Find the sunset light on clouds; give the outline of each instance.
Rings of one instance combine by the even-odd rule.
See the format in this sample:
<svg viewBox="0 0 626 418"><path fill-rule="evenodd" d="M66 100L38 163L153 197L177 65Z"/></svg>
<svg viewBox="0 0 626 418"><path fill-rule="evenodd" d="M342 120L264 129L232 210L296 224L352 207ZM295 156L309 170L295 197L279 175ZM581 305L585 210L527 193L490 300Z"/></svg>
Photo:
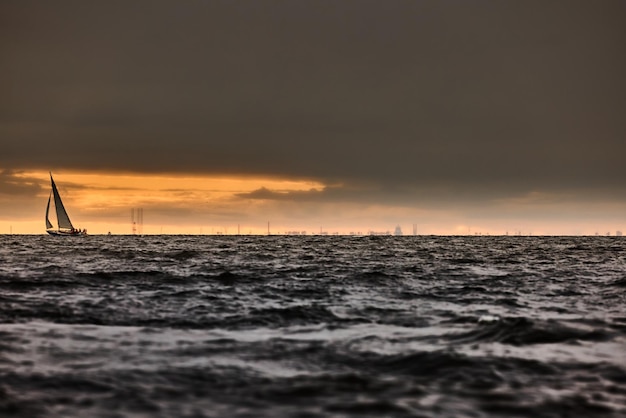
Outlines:
<svg viewBox="0 0 626 418"><path fill-rule="evenodd" d="M97 173L64 171L56 174L56 182L72 217L76 222L90 227L91 233L130 233L131 208L143 208L147 215L144 227L144 233L198 233L202 228L205 233L215 232L222 233L239 220L247 228L245 232L259 233L259 229L266 221L262 218L254 217L255 212L268 215L268 209L261 199L247 199L241 195L265 189L277 194L286 194L296 191L313 191L321 189L323 185L310 181L300 181L259 178L245 178L190 175L150 175L115 173ZM31 206L41 204L36 212L43 214L45 202L50 191L48 172L25 171L12 174L10 181L7 173L3 175L4 184L10 183L17 187L31 187L33 194L28 197ZM31 213L25 212L23 218L14 223L23 231L16 228L14 232L36 233L40 231L43 218L34 220ZM5 205L9 206L11 201L5 201ZM6 226L6 221L1 224Z"/></svg>
<svg viewBox="0 0 626 418"><path fill-rule="evenodd" d="M492 201L489 209L477 204L455 208L455 200L421 204L417 201L390 199L388 203L367 202L351 197L353 192L345 192L340 185L326 186L318 182L265 178L162 174L98 173L63 171L53 174L75 226L88 229L90 234L132 234L131 209L143 208L144 214L143 234L267 234L270 222L270 233L345 234L391 233L398 224L405 234L411 234L414 223L419 234L465 235L470 234L588 234L612 232L626 209L626 205L597 200L586 204L576 200L574 196L561 196L536 193ZM41 171L23 171L0 174L3 193L0 197L4 210L12 215L0 220L0 232L36 234L41 232L46 201L50 192L49 173ZM594 213L605 213L605 219L594 219ZM14 198L6 191L13 187ZM533 215L538 218L523 221Z"/></svg>

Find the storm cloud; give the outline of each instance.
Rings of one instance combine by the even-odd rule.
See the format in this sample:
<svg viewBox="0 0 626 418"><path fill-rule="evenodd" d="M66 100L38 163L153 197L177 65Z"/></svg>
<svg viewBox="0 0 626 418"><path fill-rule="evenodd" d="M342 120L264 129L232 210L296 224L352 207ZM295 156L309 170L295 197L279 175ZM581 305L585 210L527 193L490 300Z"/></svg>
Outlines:
<svg viewBox="0 0 626 418"><path fill-rule="evenodd" d="M0 168L108 170L112 171L263 175L318 180L326 184L374 184L380 188L416 189L423 195L433 189L493 197L536 190L560 191L606 190L608 195L624 192L626 141L626 25L626 4L621 1L365 1L108 1L7 1L0 3L0 91L0 133L1 139Z"/></svg>

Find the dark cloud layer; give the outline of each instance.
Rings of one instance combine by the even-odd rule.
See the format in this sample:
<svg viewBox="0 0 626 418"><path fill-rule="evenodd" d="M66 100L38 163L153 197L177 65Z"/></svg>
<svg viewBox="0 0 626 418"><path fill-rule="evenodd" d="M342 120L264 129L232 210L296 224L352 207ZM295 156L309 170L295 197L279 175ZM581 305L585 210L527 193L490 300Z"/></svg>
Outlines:
<svg viewBox="0 0 626 418"><path fill-rule="evenodd" d="M15 171L4 169L6 170L0 170L0 195L8 196L11 198L28 197L32 197L36 196L45 190L40 179L18 176Z"/></svg>
<svg viewBox="0 0 626 418"><path fill-rule="evenodd" d="M7 168L78 168L148 172L185 172L258 174L320 179L331 184L368 182L401 187L439 187L457 191L488 189L492 195L505 190L606 188L611 193L624 188L626 146L626 25L626 4L622 1L367 1L108 1L104 2L7 0L0 3L0 131L1 139L0 166Z"/></svg>

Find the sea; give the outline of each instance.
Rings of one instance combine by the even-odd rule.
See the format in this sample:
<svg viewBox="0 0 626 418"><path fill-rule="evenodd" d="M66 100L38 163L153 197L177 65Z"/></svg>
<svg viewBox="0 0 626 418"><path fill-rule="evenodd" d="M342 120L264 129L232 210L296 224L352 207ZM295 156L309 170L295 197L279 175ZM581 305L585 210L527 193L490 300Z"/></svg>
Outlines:
<svg viewBox="0 0 626 418"><path fill-rule="evenodd" d="M0 235L0 417L622 417L626 416L626 237L422 236L120 236L55 237L38 235Z"/></svg>

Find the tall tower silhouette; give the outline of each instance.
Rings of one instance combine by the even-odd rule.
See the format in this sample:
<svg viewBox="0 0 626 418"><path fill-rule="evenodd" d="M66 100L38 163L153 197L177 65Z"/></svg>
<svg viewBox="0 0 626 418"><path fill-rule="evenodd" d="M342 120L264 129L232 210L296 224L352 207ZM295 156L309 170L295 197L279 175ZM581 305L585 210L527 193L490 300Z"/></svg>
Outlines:
<svg viewBox="0 0 626 418"><path fill-rule="evenodd" d="M142 235L143 233L143 208L131 208L131 229L133 235L137 234Z"/></svg>

